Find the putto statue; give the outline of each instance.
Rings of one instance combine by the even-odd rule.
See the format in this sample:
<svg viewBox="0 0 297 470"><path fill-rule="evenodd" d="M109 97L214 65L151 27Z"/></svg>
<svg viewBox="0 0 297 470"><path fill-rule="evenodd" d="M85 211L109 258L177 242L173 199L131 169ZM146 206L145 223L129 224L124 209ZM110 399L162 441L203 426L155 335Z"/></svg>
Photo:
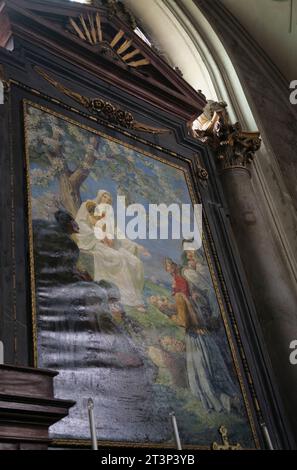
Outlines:
<svg viewBox="0 0 297 470"><path fill-rule="evenodd" d="M222 164L223 169L238 167L246 167L254 159L255 153L261 146L260 132L251 132L243 131L240 122L232 124L227 110L227 105L224 101L220 102L209 100L202 113L195 123L197 127L194 130L194 135L203 142L208 144L213 148Z"/></svg>

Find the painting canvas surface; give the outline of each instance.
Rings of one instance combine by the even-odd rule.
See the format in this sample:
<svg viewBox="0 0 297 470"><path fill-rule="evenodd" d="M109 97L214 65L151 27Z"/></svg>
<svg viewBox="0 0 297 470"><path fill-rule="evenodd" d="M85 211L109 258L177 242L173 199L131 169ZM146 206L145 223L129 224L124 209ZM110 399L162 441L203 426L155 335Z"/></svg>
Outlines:
<svg viewBox="0 0 297 470"><path fill-rule="evenodd" d="M76 400L76 405L68 417L51 427L51 436L57 439L83 440L90 439L86 399L93 398L98 440L107 441L168 445L174 441L169 414L175 411L182 443L195 446L209 446L219 440L218 429L222 424L228 429L229 439L246 447L254 447L254 441L228 338L214 288L204 248L186 251L181 239L158 240L99 240L95 235L96 230L108 230L108 208L115 210L117 196L125 196L126 204L139 203L145 208L150 204L192 204L191 189L184 171L177 166L148 155L39 107L26 104L25 109L26 147L32 250L34 261L32 268L34 324L37 366L60 371L55 383L55 397ZM106 204L106 213L100 214L97 209L98 202Z"/></svg>

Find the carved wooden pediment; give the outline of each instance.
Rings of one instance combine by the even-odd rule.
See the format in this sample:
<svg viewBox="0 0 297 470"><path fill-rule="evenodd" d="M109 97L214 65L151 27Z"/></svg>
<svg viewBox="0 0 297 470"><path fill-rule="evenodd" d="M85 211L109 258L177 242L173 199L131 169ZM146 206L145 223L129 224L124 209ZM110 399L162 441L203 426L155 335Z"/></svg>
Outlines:
<svg viewBox="0 0 297 470"><path fill-rule="evenodd" d="M103 80L125 89L134 95L159 106L162 109L170 110L188 120L199 115L205 104L204 96L192 89L175 70L159 57L155 50L151 47L135 33L136 21L123 5L113 0L95 0L92 5L76 3L67 1L23 0L9 0L0 2L0 45L5 48L11 35L17 45L19 39L24 40L33 38L39 46L43 46L66 59L77 62L78 67L84 67L90 70Z"/></svg>

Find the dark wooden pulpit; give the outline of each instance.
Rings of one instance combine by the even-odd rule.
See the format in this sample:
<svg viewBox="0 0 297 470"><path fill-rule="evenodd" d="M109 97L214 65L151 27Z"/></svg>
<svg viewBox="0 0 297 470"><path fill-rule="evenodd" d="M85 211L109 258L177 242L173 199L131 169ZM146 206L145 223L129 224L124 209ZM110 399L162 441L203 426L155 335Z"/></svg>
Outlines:
<svg viewBox="0 0 297 470"><path fill-rule="evenodd" d="M0 450L46 450L50 442L48 428L55 423L68 415L68 410L76 403L73 401L58 399L54 398L53 383L53 379L59 373L51 370L5 365L0 365Z"/></svg>

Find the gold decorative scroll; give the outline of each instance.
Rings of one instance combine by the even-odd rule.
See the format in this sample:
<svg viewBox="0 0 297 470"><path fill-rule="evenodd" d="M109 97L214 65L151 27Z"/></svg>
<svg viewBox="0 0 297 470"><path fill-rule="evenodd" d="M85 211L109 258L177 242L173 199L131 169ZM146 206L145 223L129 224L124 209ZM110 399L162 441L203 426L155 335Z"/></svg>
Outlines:
<svg viewBox="0 0 297 470"><path fill-rule="evenodd" d="M129 112L120 108L101 98L89 98L71 90L47 74L44 70L39 67L35 67L35 71L59 91L72 99L81 105L88 109L88 111L99 118L109 122L111 122L122 127L127 128L141 132L144 132L154 134L162 134L170 132L168 129L156 128L134 120L133 115Z"/></svg>

